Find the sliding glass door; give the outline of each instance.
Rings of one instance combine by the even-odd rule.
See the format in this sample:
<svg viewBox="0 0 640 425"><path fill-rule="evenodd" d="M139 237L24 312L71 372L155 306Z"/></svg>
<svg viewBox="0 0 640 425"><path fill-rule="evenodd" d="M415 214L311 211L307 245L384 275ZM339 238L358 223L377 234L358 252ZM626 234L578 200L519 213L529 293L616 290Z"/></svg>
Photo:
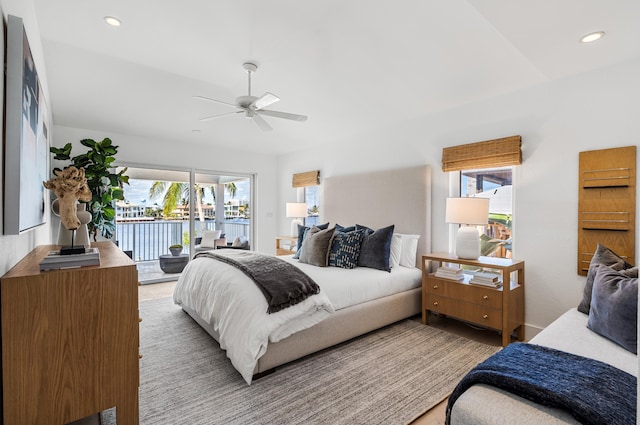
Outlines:
<svg viewBox="0 0 640 425"><path fill-rule="evenodd" d="M132 166L127 169L130 184L124 187L125 201L119 201L116 206L116 242L137 263L139 279L144 284L178 279L177 275L193 255L195 246L206 230L220 230L229 245L241 243L250 246L252 235L251 213L253 176L232 176L209 172L151 168ZM168 248L174 245L182 245L182 251L175 259Z"/></svg>

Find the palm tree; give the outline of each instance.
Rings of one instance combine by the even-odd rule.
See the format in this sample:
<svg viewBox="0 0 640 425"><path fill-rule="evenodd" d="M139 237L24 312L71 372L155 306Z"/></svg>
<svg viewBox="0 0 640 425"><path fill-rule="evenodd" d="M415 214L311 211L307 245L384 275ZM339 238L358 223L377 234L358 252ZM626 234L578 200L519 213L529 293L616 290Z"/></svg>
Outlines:
<svg viewBox="0 0 640 425"><path fill-rule="evenodd" d="M180 200L189 199L189 187L188 183L157 181L152 184L149 193L149 198L152 200L163 195L163 215L168 216L175 210ZM215 187L210 185L204 186L195 183L194 188L196 196L196 205L199 221L204 222L204 213L202 209L202 201L204 197L205 191L208 187L215 201L216 198ZM234 197L237 190L235 183L225 183L225 187L231 196Z"/></svg>
<svg viewBox="0 0 640 425"><path fill-rule="evenodd" d="M229 182L231 183L224 183L225 188L229 194L232 198L236 196L237 190L236 184L233 182ZM215 186L209 186L211 193L215 202L216 199L216 193Z"/></svg>

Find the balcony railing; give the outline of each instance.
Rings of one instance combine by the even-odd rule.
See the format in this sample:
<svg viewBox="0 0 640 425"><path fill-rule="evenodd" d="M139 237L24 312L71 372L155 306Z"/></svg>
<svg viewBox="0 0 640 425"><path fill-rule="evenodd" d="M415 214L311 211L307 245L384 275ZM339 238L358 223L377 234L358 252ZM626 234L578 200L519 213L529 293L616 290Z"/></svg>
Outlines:
<svg viewBox="0 0 640 425"><path fill-rule="evenodd" d="M185 245L183 253L189 253L189 246L183 242L183 236L189 233L189 221L131 221L129 222L117 222L116 233L119 246L124 251L131 251L133 260L138 262L158 260L160 255L169 253L169 246L175 244ZM249 238L250 228L248 220L241 222L230 220L224 222L224 232L229 243L233 242L239 235ZM210 221L196 222L196 236L200 236L203 229L215 230L215 221Z"/></svg>

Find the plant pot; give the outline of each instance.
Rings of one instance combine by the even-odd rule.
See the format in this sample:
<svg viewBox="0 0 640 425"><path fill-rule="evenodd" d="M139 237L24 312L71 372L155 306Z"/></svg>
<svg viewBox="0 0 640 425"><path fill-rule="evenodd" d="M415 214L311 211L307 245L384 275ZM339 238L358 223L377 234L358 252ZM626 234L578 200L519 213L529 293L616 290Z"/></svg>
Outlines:
<svg viewBox="0 0 640 425"><path fill-rule="evenodd" d="M182 252L183 248L181 247L170 247L169 249L172 255L175 256L179 256Z"/></svg>

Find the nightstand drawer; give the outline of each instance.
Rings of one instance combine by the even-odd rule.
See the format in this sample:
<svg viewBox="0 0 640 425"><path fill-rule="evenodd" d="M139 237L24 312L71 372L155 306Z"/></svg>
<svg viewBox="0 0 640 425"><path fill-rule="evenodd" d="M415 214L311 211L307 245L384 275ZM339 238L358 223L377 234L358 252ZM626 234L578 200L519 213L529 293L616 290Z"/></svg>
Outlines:
<svg viewBox="0 0 640 425"><path fill-rule="evenodd" d="M426 289L428 293L456 299L462 301L473 303L490 308L502 309L502 291L498 289L488 288L476 286L466 283L443 279L434 278L428 280Z"/></svg>
<svg viewBox="0 0 640 425"><path fill-rule="evenodd" d="M502 310L471 303L436 295L429 294L426 299L426 304L425 309L438 313L454 317L480 325L496 329L501 329L502 325Z"/></svg>

